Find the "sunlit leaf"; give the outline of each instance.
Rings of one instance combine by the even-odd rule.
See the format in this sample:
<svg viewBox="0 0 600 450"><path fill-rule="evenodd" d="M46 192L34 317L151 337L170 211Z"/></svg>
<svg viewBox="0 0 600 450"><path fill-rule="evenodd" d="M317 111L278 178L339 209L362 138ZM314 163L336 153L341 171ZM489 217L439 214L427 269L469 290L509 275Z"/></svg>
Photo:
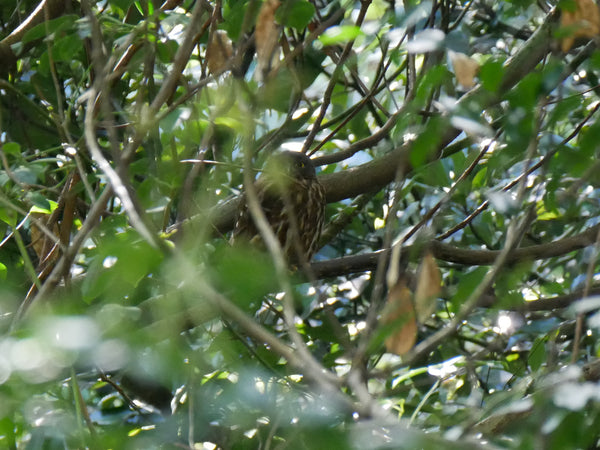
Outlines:
<svg viewBox="0 0 600 450"><path fill-rule="evenodd" d="M442 48L446 36L441 30L435 29L426 29L416 34L412 40L408 42L406 46L409 53L426 53L438 50Z"/></svg>
<svg viewBox="0 0 600 450"><path fill-rule="evenodd" d="M355 39L362 34L362 32L359 27L347 25L341 26L336 26L328 28L320 37L319 35L319 41L324 45L328 45L343 44Z"/></svg>
<svg viewBox="0 0 600 450"><path fill-rule="evenodd" d="M32 192L27 195L27 199L33 204L34 209L36 210L31 212L37 212L44 213L51 212L52 208L50 201L44 196L38 192Z"/></svg>
<svg viewBox="0 0 600 450"><path fill-rule="evenodd" d="M579 300L571 305L570 310L575 314L582 314L587 313L591 311L595 311L600 309L600 296L592 296Z"/></svg>
<svg viewBox="0 0 600 450"><path fill-rule="evenodd" d="M557 387L556 391L554 394L553 398L556 405L562 407L575 411L582 410L592 400L598 401L600 398L600 390L597 385L598 384L588 382L582 383L570 382L566 382Z"/></svg>
<svg viewBox="0 0 600 450"><path fill-rule="evenodd" d="M450 123L455 127L463 131L469 135L472 135L482 137L492 137L494 133L492 129L486 125L469 118L457 116L453 116L450 120Z"/></svg>

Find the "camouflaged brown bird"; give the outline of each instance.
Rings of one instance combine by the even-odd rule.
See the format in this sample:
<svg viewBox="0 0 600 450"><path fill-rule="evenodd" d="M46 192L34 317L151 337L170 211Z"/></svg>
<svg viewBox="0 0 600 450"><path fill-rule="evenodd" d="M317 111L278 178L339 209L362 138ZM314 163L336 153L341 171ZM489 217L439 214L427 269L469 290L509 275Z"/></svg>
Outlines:
<svg viewBox="0 0 600 450"><path fill-rule="evenodd" d="M326 204L324 189L316 177L315 168L310 158L303 153L286 151L273 155L268 162L263 173L255 183L258 200L271 227L281 246L287 262L291 265L309 261L317 250L324 220L324 211ZM245 195L243 195L231 242L244 240L256 245L264 247L262 239L248 208Z"/></svg>

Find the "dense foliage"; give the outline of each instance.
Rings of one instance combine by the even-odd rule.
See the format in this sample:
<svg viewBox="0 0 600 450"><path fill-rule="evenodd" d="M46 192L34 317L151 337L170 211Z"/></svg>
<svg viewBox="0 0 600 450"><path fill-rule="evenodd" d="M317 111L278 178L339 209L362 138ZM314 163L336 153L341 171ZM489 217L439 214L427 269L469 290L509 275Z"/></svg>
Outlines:
<svg viewBox="0 0 600 450"><path fill-rule="evenodd" d="M436 0L430 1L210 0L79 0L27 0L0 3L0 448L520 448L597 448L600 414L598 255L600 246L599 89L600 52L596 50L600 14L592 0L538 1ZM326 223L320 249L310 266L290 272L277 253L228 243L240 194L273 152L282 148L310 153L327 194ZM436 310L414 322L413 295L420 285L429 285ZM399 320L386 320L386 310L401 302Z"/></svg>

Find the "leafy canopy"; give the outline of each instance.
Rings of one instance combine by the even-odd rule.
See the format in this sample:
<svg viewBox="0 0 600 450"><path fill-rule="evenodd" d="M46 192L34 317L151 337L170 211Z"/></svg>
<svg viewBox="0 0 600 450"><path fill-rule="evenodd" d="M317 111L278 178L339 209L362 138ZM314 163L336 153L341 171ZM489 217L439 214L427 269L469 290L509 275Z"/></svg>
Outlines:
<svg viewBox="0 0 600 450"><path fill-rule="evenodd" d="M0 5L0 327L0 446L8 448L484 448L592 448L599 443L598 298L599 187L597 154L600 135L598 87L600 14L593 0L547 2L521 1L318 1L298 0L148 1L25 1ZM273 152L283 148L310 153L328 197L327 220L319 252L308 269L290 273L275 252L228 244L241 192Z"/></svg>

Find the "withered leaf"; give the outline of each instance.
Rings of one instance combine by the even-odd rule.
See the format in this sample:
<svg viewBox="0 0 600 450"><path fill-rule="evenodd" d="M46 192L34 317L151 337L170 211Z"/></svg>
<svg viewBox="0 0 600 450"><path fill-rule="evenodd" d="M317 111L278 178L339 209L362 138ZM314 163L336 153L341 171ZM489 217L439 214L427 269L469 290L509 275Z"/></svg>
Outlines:
<svg viewBox="0 0 600 450"><path fill-rule="evenodd" d="M592 38L600 34L600 11L594 0L575 0L575 11L570 11L566 8L562 10L560 24L562 28L572 29L572 32L561 40L561 48L563 52L567 52L573 45L578 38Z"/></svg>
<svg viewBox="0 0 600 450"><path fill-rule="evenodd" d="M272 61L278 47L278 43L280 34L280 28L275 20L275 14L280 5L280 0L266 0L262 5L257 18L255 34L255 39L257 58L257 74L260 80L264 80L268 74L271 68Z"/></svg>
<svg viewBox="0 0 600 450"><path fill-rule="evenodd" d="M206 60L209 71L214 75L218 75L223 72L229 59L233 53L233 49L232 42L225 30L216 30L212 36L206 50Z"/></svg>
<svg viewBox="0 0 600 450"><path fill-rule="evenodd" d="M50 217L50 215L42 213L32 212L31 217L37 220L33 221L30 228L31 244L34 251L37 256L40 263L54 262L58 257L58 252L54 251L55 243L45 234L44 234L36 224L36 222L41 223L44 225L49 225L48 221ZM52 227L52 230L56 236L60 235L58 226L55 222Z"/></svg>
<svg viewBox="0 0 600 450"><path fill-rule="evenodd" d="M415 308L418 322L423 323L435 312L437 299L441 291L441 273L435 259L430 251L425 253L419 268L417 286L415 294Z"/></svg>
<svg viewBox="0 0 600 450"><path fill-rule="evenodd" d="M393 330L389 336L385 339L385 346L388 352L400 355L405 355L415 345L417 336L417 324L415 315L415 311L412 300L412 293L408 287L404 278L400 278L394 287L389 291L386 302L386 305L382 314L381 322L390 326Z"/></svg>
<svg viewBox="0 0 600 450"><path fill-rule="evenodd" d="M449 55L454 71L458 83L466 89L472 88L475 84L475 78L479 71L480 67L477 61L462 53L450 51Z"/></svg>

